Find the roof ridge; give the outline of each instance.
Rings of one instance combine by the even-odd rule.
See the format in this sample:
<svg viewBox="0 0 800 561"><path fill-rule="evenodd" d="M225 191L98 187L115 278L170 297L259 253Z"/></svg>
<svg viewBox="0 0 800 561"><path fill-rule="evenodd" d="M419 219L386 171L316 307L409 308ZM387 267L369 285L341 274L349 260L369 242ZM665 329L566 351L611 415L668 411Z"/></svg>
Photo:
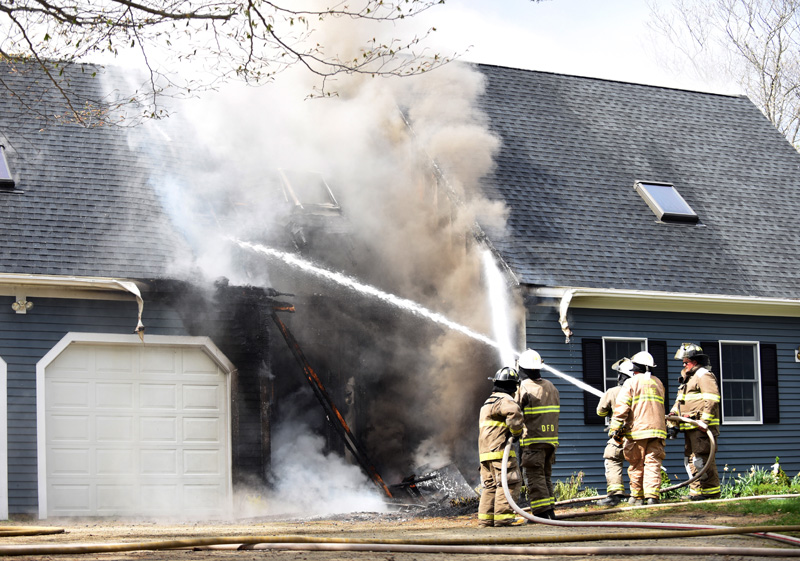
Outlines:
<svg viewBox="0 0 800 561"><path fill-rule="evenodd" d="M729 98L741 98L750 99L744 94L730 94L715 92L708 92L696 89L672 87L625 81L623 80L571 74L560 72L520 68L495 64L471 62L464 61L467 63L479 67L493 67L529 73L542 74L588 80L606 82L672 91L677 91Z"/></svg>

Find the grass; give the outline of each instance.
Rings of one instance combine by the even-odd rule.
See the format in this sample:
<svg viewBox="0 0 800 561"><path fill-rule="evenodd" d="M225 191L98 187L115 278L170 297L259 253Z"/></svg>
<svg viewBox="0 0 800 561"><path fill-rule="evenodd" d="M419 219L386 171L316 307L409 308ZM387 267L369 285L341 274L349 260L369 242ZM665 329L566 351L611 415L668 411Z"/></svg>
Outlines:
<svg viewBox="0 0 800 561"><path fill-rule="evenodd" d="M778 456L775 463L767 468L753 465L750 469L744 472L736 472L735 468L730 469L726 464L720 471L721 475L721 499L767 495L800 494L800 473L791 478L781 469ZM557 480L554 484L554 489L556 501L562 501L576 498L596 496L599 494L595 488L583 488L584 472L573 473L566 481ZM688 487L683 487L662 494L662 501L676 501L688 493ZM671 481L667 473L662 471L662 488L675 484L679 480ZM768 511L774 511L775 505L771 500L768 506L764 507Z"/></svg>

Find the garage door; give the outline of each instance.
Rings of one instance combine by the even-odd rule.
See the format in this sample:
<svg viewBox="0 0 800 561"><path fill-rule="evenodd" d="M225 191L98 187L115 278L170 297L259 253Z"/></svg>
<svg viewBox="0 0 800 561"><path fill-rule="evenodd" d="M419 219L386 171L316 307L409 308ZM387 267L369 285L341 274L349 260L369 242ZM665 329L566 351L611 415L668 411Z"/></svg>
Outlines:
<svg viewBox="0 0 800 561"><path fill-rule="evenodd" d="M44 370L47 516L162 515L213 516L226 514L230 499L230 443L228 385L227 376L201 348L176 346L109 345L74 343L65 348Z"/></svg>

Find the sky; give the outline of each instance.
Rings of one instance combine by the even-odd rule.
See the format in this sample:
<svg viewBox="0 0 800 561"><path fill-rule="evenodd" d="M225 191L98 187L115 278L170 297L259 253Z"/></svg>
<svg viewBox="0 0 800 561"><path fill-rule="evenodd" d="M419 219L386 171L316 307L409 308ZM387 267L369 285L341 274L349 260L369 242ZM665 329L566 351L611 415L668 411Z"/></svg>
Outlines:
<svg viewBox="0 0 800 561"><path fill-rule="evenodd" d="M423 17L437 28L429 44L436 50L444 52L455 51L464 53L460 58L467 61L678 88L733 94L741 93L736 85L701 80L688 71L668 71L666 62L673 58L675 48L649 25L650 10L645 0L548 0L538 3L527 0L447 0L446 4L429 10ZM658 0L666 5L669 0Z"/></svg>

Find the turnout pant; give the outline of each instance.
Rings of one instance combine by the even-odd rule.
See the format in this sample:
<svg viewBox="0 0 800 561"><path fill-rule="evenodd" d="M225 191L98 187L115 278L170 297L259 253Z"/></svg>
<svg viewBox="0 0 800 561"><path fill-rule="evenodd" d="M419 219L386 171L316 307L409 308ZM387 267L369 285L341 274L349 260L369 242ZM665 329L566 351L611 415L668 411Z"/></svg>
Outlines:
<svg viewBox="0 0 800 561"><path fill-rule="evenodd" d="M548 444L538 444L533 446L524 446L521 450L521 465L530 505L531 513L535 515L553 509L555 502L553 488L551 480L552 466L555 462L555 447Z"/></svg>
<svg viewBox="0 0 800 561"><path fill-rule="evenodd" d="M707 434L699 429L684 431L685 443L684 455L689 459L689 467L693 477L707 463L711 449L711 444ZM690 484L690 495L703 495L717 497L720 493L720 480L715 462L712 460L710 467L701 477ZM708 429L714 431L713 433L718 442L718 429Z"/></svg>
<svg viewBox="0 0 800 561"><path fill-rule="evenodd" d="M622 446L616 443L613 439L609 439L603 455L604 460L605 474L607 485L607 496L618 495L623 495L625 490L623 479L623 464L624 456Z"/></svg>
<svg viewBox="0 0 800 561"><path fill-rule="evenodd" d="M630 493L632 498L659 498L660 494L662 461L665 457L664 440L656 438L633 440L626 439L624 445L624 459L629 462L628 474L630 482Z"/></svg>
<svg viewBox="0 0 800 561"><path fill-rule="evenodd" d="M516 515L507 500L502 485L502 460L481 461L480 468L480 473L482 488L479 505L478 518L480 526L505 526L510 525L514 522ZM507 466L507 481L510 492L515 503L519 500L521 481L519 466L515 457L510 457Z"/></svg>

